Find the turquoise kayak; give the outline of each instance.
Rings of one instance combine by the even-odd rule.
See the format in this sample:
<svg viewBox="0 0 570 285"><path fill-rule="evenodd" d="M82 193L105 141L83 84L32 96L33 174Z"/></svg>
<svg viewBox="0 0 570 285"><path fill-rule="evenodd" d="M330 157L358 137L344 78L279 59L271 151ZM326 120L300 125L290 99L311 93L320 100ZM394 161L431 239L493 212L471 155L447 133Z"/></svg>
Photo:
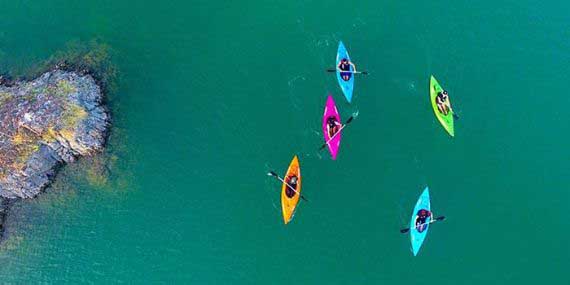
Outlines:
<svg viewBox="0 0 570 285"><path fill-rule="evenodd" d="M347 82L341 76L341 72L339 72L337 67L342 59L346 59L350 61L348 53L342 41L340 41L339 44L336 57L336 64L335 69L337 69L336 73L337 75L337 79L345 97L350 104L353 92L354 80L354 73ZM350 70L355 71L351 65Z"/></svg>
<svg viewBox="0 0 570 285"><path fill-rule="evenodd" d="M425 222L425 228L421 233L415 225L416 217L419 210L423 209L431 211L430 207L430 203L429 190L427 186L421 195L418 200L414 208L411 219L410 224L410 234L412 247L412 251L415 257L417 255L427 235L430 223L433 217L427 218Z"/></svg>

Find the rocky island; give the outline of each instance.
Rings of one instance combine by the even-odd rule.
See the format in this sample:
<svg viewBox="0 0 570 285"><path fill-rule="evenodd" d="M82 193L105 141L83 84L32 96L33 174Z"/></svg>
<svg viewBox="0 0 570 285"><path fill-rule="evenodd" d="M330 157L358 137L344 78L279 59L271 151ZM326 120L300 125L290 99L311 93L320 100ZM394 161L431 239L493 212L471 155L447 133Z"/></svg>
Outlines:
<svg viewBox="0 0 570 285"><path fill-rule="evenodd" d="M11 200L33 198L49 185L62 165L72 162L78 157L90 155L101 150L104 146L110 121L107 109L103 103L103 91L95 79L88 73L60 69L56 67L31 80L6 80L0 77L0 197L3 207L0 207L0 230L6 215L7 207Z"/></svg>

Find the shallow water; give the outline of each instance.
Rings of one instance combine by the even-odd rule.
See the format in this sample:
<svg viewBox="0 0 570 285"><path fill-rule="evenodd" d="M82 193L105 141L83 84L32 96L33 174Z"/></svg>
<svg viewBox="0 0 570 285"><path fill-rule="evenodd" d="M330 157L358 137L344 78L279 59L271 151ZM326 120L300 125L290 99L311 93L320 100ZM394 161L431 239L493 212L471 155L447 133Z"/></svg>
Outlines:
<svg viewBox="0 0 570 285"><path fill-rule="evenodd" d="M65 168L52 188L36 200L15 204L8 221L8 238L0 248L0 276L5 283L59 282L136 283L174 282L200 284L291 284L417 284L534 284L545 280L566 285L570 280L564 270L570 265L563 206L570 197L567 176L569 118L568 111L570 4L561 2L554 5L536 1L361 1L343 9L345 16L340 17L341 1L176 1L149 3L126 1L4 1L0 13L0 70L17 71L41 62L71 41L97 38L111 46L120 75L118 88L108 95L115 124L107 152L94 160L109 163L109 176L90 175L92 159ZM303 174L303 192L311 202L300 204L292 224L282 225L279 196L280 184L264 174L271 169L283 174L294 154L299 155ZM418 257L411 257L409 238L397 231L406 225L417 197L426 185L430 187L434 214L447 216L446 222L432 226ZM328 91L332 93L344 120L357 110L360 114L344 132L337 162L317 150L322 143L321 116ZM323 71L332 67L339 39L345 43L356 66L372 74L357 77L352 105L344 101L334 75ZM449 92L460 120L456 122L456 137L451 139L437 122L428 101L428 78L432 73Z"/></svg>

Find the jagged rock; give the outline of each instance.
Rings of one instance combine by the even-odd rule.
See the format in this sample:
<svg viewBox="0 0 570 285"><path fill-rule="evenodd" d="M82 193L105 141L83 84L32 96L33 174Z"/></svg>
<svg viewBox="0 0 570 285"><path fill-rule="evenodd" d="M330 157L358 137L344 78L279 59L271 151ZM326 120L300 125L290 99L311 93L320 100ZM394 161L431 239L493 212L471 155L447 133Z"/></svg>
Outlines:
<svg viewBox="0 0 570 285"><path fill-rule="evenodd" d="M62 164L72 162L79 156L90 155L101 150L104 146L110 119L106 108L103 104L103 93L92 76L54 69L31 81L12 81L8 84L0 85L0 196L6 198L31 198L39 194L51 181Z"/></svg>

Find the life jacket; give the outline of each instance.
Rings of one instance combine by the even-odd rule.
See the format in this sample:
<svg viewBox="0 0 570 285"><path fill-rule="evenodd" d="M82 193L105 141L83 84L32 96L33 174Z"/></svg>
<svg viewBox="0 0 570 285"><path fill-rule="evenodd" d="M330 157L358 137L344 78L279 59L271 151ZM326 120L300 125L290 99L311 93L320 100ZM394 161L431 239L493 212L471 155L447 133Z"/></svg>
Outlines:
<svg viewBox="0 0 570 285"><path fill-rule="evenodd" d="M348 61L341 61L340 65L340 69L344 71L350 71L350 65Z"/></svg>
<svg viewBox="0 0 570 285"><path fill-rule="evenodd" d="M290 187L286 187L285 192L286 196L289 198L291 198L295 196L297 188L297 182L293 182L291 181L293 177L297 177L295 176L289 176L286 182ZM295 191L291 189L291 188L295 189ZM298 177L297 180L298 182Z"/></svg>
<svg viewBox="0 0 570 285"><path fill-rule="evenodd" d="M336 118L334 116L330 116L327 120L328 125L331 129L332 128L336 126Z"/></svg>

